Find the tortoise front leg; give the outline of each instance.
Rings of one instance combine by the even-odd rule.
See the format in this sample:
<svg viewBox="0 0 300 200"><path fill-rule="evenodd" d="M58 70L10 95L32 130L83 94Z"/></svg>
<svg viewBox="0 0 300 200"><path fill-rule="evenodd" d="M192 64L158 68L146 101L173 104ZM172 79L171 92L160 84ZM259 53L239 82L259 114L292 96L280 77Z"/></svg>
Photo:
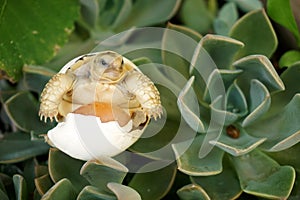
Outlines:
<svg viewBox="0 0 300 200"><path fill-rule="evenodd" d="M133 95L141 105L142 110L148 117L152 117L155 119L158 117L160 117L162 113L162 109L159 92L152 81L146 76L138 71L134 71L134 72L128 74L125 78L123 82L124 85L130 95Z"/></svg>
<svg viewBox="0 0 300 200"><path fill-rule="evenodd" d="M57 122L58 120L59 112L58 108L63 99L63 96L72 89L72 86L74 82L74 76L67 74L58 73L52 77L46 85L42 92L40 103L41 101L39 113L40 119L45 121L46 122L48 117L49 117L51 122L52 122L54 117Z"/></svg>

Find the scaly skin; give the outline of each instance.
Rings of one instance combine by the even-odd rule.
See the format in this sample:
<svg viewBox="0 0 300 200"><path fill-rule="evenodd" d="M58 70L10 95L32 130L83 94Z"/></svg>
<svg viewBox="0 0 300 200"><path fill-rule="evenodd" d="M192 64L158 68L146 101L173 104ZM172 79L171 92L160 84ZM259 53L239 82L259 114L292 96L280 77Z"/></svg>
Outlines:
<svg viewBox="0 0 300 200"><path fill-rule="evenodd" d="M65 74L59 73L55 75L54 75L46 85L41 95L41 101L39 113L40 119L45 121L46 122L48 117L49 117L51 122L53 121L53 117L57 122L58 120L59 115L59 111L58 109L59 105L62 101L64 95L68 92L72 90L72 87L75 80L75 77L71 74Z"/></svg>
<svg viewBox="0 0 300 200"><path fill-rule="evenodd" d="M152 117L157 120L157 117L161 117L162 112L162 108L161 104L159 91L157 89L154 84L148 77L141 73L137 71L133 71L133 72L128 73L123 82L123 86L127 89L128 93L134 95L140 103L141 104L141 108L146 115L146 116L151 117Z"/></svg>

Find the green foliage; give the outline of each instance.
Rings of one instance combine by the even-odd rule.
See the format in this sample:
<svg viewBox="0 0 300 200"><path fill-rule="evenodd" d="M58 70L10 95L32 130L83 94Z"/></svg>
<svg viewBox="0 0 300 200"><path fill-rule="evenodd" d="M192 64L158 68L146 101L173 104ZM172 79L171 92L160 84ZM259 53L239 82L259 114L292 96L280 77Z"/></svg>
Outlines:
<svg viewBox="0 0 300 200"><path fill-rule="evenodd" d="M36 2L31 0L22 2L3 0L0 3L1 16L0 14L0 39L1 37L0 49L1 53L0 58L0 69L5 71L8 77L15 81L20 79L22 71L22 67L26 64L42 64L50 60L67 40L73 29L73 22L78 17L79 11L79 6L77 1L68 0L59 3L54 1L49 0L41 2Z"/></svg>
<svg viewBox="0 0 300 200"><path fill-rule="evenodd" d="M267 11L270 17L275 21L289 30L293 34L296 39L298 46L300 46L300 33L297 25L291 8L290 1L284 1L268 0L267 3Z"/></svg>
<svg viewBox="0 0 300 200"><path fill-rule="evenodd" d="M0 0L0 143L0 199L76 199L80 200L151 199L235 199L242 198L299 199L300 163L298 158L299 144L300 89L299 85L300 69L299 49L288 50L277 36L269 17L292 32L299 46L299 31L289 1L267 0L267 14L260 0L230 0L226 2L214 0L172 0L168 1L128 0L120 1L116 0L44 1L16 1ZM47 81L68 61L78 55L106 49L124 52L158 87L165 112L161 120L151 122L141 138L128 149L134 156L124 153L112 158L103 157L85 162L72 158L55 148L50 148L43 137L56 123L42 123L38 117L39 97ZM163 32L146 38L135 28L148 26L165 27ZM131 29L100 48L95 45L111 36ZM232 125L237 129L231 133L227 129ZM137 161L146 161L142 167ZM147 170L157 167L161 167L155 171Z"/></svg>

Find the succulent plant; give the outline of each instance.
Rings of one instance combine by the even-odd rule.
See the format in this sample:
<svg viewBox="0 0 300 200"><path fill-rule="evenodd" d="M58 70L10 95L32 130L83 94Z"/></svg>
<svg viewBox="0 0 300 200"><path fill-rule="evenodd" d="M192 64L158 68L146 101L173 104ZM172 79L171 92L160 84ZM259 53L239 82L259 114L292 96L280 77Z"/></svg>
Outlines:
<svg viewBox="0 0 300 200"><path fill-rule="evenodd" d="M246 23L252 23L257 19L265 16L263 11L252 11L242 18L234 25L230 32L230 37L214 35L205 35L199 42L194 52L189 71L190 78L178 97L178 105L181 112L186 121L198 134L189 148L183 155L179 155L185 142L174 144L173 149L179 158L177 162L179 170L191 176L192 184L186 186L179 190L178 194L184 199L190 195L195 198L212 199L229 199L236 198L242 192L266 198L285 199L290 195L295 181L295 174L299 166L279 165L281 161L272 159L272 152L278 152L293 148L299 141L298 135L300 127L298 123L299 111L299 88L292 86L290 81L299 75L299 64L295 64L279 76L268 58L274 51L276 44L276 37L267 19L262 24L258 25L258 29L265 28L269 35L259 39L265 39L264 43L270 44L264 49L255 49L251 47L253 43L257 43L256 38L245 37L242 30Z"/></svg>
<svg viewBox="0 0 300 200"><path fill-rule="evenodd" d="M8 0L0 3L1 17L0 30L9 30L0 32L0 50L5 53L0 55L0 77L19 82L13 83L0 79L0 94L0 199L155 199L290 199L299 199L300 163L298 158L299 146L300 89L297 84L300 76L300 68L298 51L282 58L279 72L277 64L282 52L278 52L277 36L259 0L242 1L232 0L226 3L214 0L185 0L157 1L137 0L113 1L100 0L94 1L72 1L59 2L46 0L42 2L29 1L25 4ZM160 92L164 113L161 120L151 121L138 141L121 154L113 157L102 157L95 160L83 161L73 158L56 148L50 148L42 137L57 124L41 122L38 117L39 97L47 81L70 59L82 54L109 49L122 53L136 64L156 85ZM273 20L286 27L299 39L299 32L294 22L285 24L294 20L288 2L267 1L267 13ZM96 43L124 30L112 40L105 40L101 49L94 48ZM156 26L157 32L133 27ZM284 7L286 15L277 15L279 7ZM35 21L31 16L40 12L40 18ZM50 6L55 16L47 15ZM21 18L23 26L14 26ZM166 29L160 27L170 19Z"/></svg>

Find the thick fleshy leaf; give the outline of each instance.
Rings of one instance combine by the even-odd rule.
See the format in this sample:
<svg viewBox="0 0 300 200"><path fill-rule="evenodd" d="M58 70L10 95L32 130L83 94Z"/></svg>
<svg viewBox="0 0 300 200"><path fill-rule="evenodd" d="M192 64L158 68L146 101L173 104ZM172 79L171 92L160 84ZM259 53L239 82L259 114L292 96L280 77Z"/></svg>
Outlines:
<svg viewBox="0 0 300 200"><path fill-rule="evenodd" d="M300 126L299 122L300 110L300 94L296 94L290 103L285 106L275 114L264 119L260 120L247 128L247 131L252 135L256 137L260 137L262 136L268 138L261 147L269 151L280 151L288 148L294 145L300 141Z"/></svg>
<svg viewBox="0 0 300 200"><path fill-rule="evenodd" d="M237 83L242 90L243 90L244 94L249 94L250 87L251 81L252 79L256 79L266 86L270 93L278 91L284 90L285 88L284 84L275 70L275 69L270 61L267 57L260 55L250 55L234 62L233 64L236 69L240 69L244 71L243 72L239 77L238 76Z"/></svg>
<svg viewBox="0 0 300 200"><path fill-rule="evenodd" d="M72 184L68 179L64 178L63 178L52 187L46 194L42 196L41 200L54 200L52 199L59 200L74 199L76 198L76 194L74 188Z"/></svg>
<svg viewBox="0 0 300 200"><path fill-rule="evenodd" d="M158 0L149 2L150 1L144 0L138 0L133 3L132 8L128 17L121 24L119 21L119 26L115 28L118 30L125 30L132 27L137 26L139 27L144 26L148 26L158 24L166 21L170 19L176 12L179 7L180 1L181 0L175 0L165 1L163 2ZM155 14L152 12L155 11Z"/></svg>
<svg viewBox="0 0 300 200"><path fill-rule="evenodd" d="M44 133L48 130L54 125L52 124L46 124L41 121L40 120L38 116L38 103L37 101L31 93L26 91L24 92L19 92L13 96L8 99L4 104L6 112L8 115L10 119L14 124L16 126L21 130L23 131L35 133Z"/></svg>
<svg viewBox="0 0 300 200"><path fill-rule="evenodd" d="M219 70L220 73L225 87L225 89L226 91L229 87L234 81L242 72L242 70L226 70L222 69L224 70Z"/></svg>
<svg viewBox="0 0 300 200"><path fill-rule="evenodd" d="M249 109L250 113L247 116L243 121L242 125L243 127L247 126L252 123L260 117L266 112L267 112L270 107L271 103L271 100L269 92L265 86L259 81L257 79L253 79L252 81L251 79L250 94L250 104Z"/></svg>
<svg viewBox="0 0 300 200"><path fill-rule="evenodd" d="M46 68L39 66L27 66L27 65L23 67L23 77L24 75L23 83L25 86L25 88L31 91L37 92L39 94L41 93L49 79L55 74L55 72Z"/></svg>
<svg viewBox="0 0 300 200"><path fill-rule="evenodd" d="M214 24L214 29L216 33L217 34L227 36L231 28L234 24L238 18L238 14L236 6L234 3L226 3L220 10L218 14L218 16L214 21L213 26Z"/></svg>
<svg viewBox="0 0 300 200"><path fill-rule="evenodd" d="M45 194L54 184L51 179L51 178L49 174L46 174L38 177L34 180L35 184L35 186L38 192L41 196Z"/></svg>
<svg viewBox="0 0 300 200"><path fill-rule="evenodd" d="M237 40L233 39L229 37L224 37L224 36L208 34L203 37L199 43L200 46L206 51L213 61L219 70L220 69L228 69L230 68L236 54L242 49L243 49L244 45L243 43Z"/></svg>
<svg viewBox="0 0 300 200"><path fill-rule="evenodd" d="M271 106L271 110L273 114L277 112L284 106L288 104L294 96L295 95L300 92L300 88L298 84L294 84L299 81L300 73L300 62L298 62L291 66L282 73L280 77L282 80L285 86L285 90L275 94L272 97Z"/></svg>
<svg viewBox="0 0 300 200"><path fill-rule="evenodd" d="M167 194L167 193L170 189L174 181L176 173L176 165L172 163L172 164L163 168L157 170L144 173L138 173L135 174L132 179L127 186L131 187L138 192L143 200L151 200L160 199ZM151 164L145 166L140 169L141 171L142 172L145 170L150 169L156 166L151 166Z"/></svg>
<svg viewBox="0 0 300 200"><path fill-rule="evenodd" d="M244 43L245 47L239 51L237 57L239 58L254 54L261 54L269 57L273 54L277 47L278 42L276 35L270 22L264 10L255 10L248 13L238 20L232 28L230 32L229 36L240 41Z"/></svg>
<svg viewBox="0 0 300 200"><path fill-rule="evenodd" d="M204 136L202 135L198 135L191 141L187 141L175 144L172 145L174 152L176 156L177 160L178 169L184 173L189 175L196 176L206 176L218 174L222 171L222 159L225 152L217 148L213 148L204 158L199 158L200 149L203 142ZM186 145L190 145L188 149L186 151Z"/></svg>
<svg viewBox="0 0 300 200"><path fill-rule="evenodd" d="M285 52L281 57L279 61L279 67L283 68L284 67L288 67L299 61L300 61L300 51L295 50L292 50Z"/></svg>
<svg viewBox="0 0 300 200"><path fill-rule="evenodd" d="M235 81L228 89L227 91L226 102L226 109L227 111L235 114L240 117L242 117L248 113L248 106L245 97L243 93Z"/></svg>
<svg viewBox="0 0 300 200"><path fill-rule="evenodd" d="M296 22L294 16L293 12L291 8L290 1L284 1L268 0L267 3L267 11L271 19L272 19L279 24L283 26L293 33L293 34L297 41L298 45L300 45L300 33Z"/></svg>
<svg viewBox="0 0 300 200"><path fill-rule="evenodd" d="M199 105L193 89L192 85L194 81L194 77L191 77L180 93L178 97L177 103L180 111L183 117L189 125L190 125L192 129L198 132L204 132L205 130L204 124L202 122L200 118L200 114Z"/></svg>
<svg viewBox="0 0 300 200"><path fill-rule="evenodd" d="M231 136L226 133L225 127L224 129L221 136L218 140L214 140L210 141L211 144L216 146L220 148L224 151L234 156L238 156L243 155L255 149L256 148L266 140L266 138L259 138L251 136L241 127L237 125L235 125L239 131L239 136L236 137L238 138L229 137Z"/></svg>
<svg viewBox="0 0 300 200"><path fill-rule="evenodd" d="M28 196L27 185L25 179L20 175L17 174L13 176L14 188L15 188L16 198L20 200L26 200Z"/></svg>
<svg viewBox="0 0 300 200"><path fill-rule="evenodd" d="M110 158L109 158L104 157L96 161L89 161L85 163L82 167L80 171L80 174L88 180L91 185L96 187L102 191L109 192L107 185L110 182L122 183L123 180L127 173L128 169L120 163Z"/></svg>
<svg viewBox="0 0 300 200"><path fill-rule="evenodd" d="M49 160L48 158L49 165L48 165L51 178L55 183L58 183L61 179L66 178L67 178L69 183L71 181L74 187L74 189L78 194L82 188L88 184L88 183L85 178L80 175L80 170L84 162L76 159L74 159L63 153L57 149L53 148L51 148L49 152Z"/></svg>
<svg viewBox="0 0 300 200"><path fill-rule="evenodd" d="M191 177L191 181L195 184L197 184L201 186L207 193L212 200L217 199L235 199L240 195L242 191L240 187L238 178L234 169L228 161L225 156L223 164L223 169L221 173L213 176L199 176L195 177L195 176Z"/></svg>
<svg viewBox="0 0 300 200"><path fill-rule="evenodd" d="M4 70L12 79L17 80L20 78L22 71L23 64L41 64L50 59L66 41L73 28L73 24L77 17L79 12L79 5L78 1L67 0L59 3L50 0L39 2L32 0L22 2L16 1L1 1L1 14L0 18L1 22L0 29L2 30L0 33L1 42L0 49L1 53L0 58L0 69ZM48 12L51 7L51 14ZM17 21L19 25L15 25Z"/></svg>
<svg viewBox="0 0 300 200"><path fill-rule="evenodd" d="M193 52L202 36L195 31L186 27L172 24L168 22L167 28L164 33L162 41L162 59L164 64L173 68L176 70L186 78L188 78L189 74L189 67L193 54Z"/></svg>
<svg viewBox="0 0 300 200"><path fill-rule="evenodd" d="M293 189L289 197L287 198L290 200L296 200L300 199L300 178L299 174L300 176L299 171L296 175L296 178Z"/></svg>
<svg viewBox="0 0 300 200"><path fill-rule="evenodd" d="M226 109L225 102L223 96L220 96L214 100L210 105L211 110L213 118L212 116L211 120L212 120L219 124L221 125L219 126L228 125L234 123L239 117L239 115L235 113L227 111Z"/></svg>
<svg viewBox="0 0 300 200"><path fill-rule="evenodd" d="M233 2L239 7L239 8L245 12L249 12L250 11L259 9L263 8L262 2L259 0L253 0L249 1L241 0L228 0L226 1Z"/></svg>
<svg viewBox="0 0 300 200"><path fill-rule="evenodd" d="M112 183L108 183L107 186L117 197L117 199L128 200L141 200L141 196L133 189L127 186L117 183L116 183L110 182Z"/></svg>
<svg viewBox="0 0 300 200"><path fill-rule="evenodd" d="M24 133L12 133L10 134L6 134L8 135L1 140L0 141L0 163L12 163L19 162L38 155L46 154L49 148L49 146L42 140L31 140L29 135Z"/></svg>
<svg viewBox="0 0 300 200"><path fill-rule="evenodd" d="M297 173L300 173L300 159L298 159L298 157L300 149L300 143L297 144L289 148L282 151L274 152L267 152L267 153L270 157L274 159L281 165L288 165L293 166Z"/></svg>
<svg viewBox="0 0 300 200"><path fill-rule="evenodd" d="M255 150L248 154L242 156L236 157L231 157L231 160L234 165L240 181L241 187L244 192L258 196L267 198L280 199L286 199L289 195L292 189L294 183L295 177L295 172L293 168L289 166L281 166L269 157L259 151Z"/></svg>
<svg viewBox="0 0 300 200"><path fill-rule="evenodd" d="M202 34L207 33L210 28L211 28L213 19L213 13L209 10L207 5L205 1L203 0L191 0L187 1L183 1L179 14L180 14L180 18L186 26L191 28L201 33Z"/></svg>
<svg viewBox="0 0 300 200"><path fill-rule="evenodd" d="M203 188L196 184L190 184L180 188L177 192L177 194L181 200L197 200L195 199L202 200L210 200L210 198Z"/></svg>
<svg viewBox="0 0 300 200"><path fill-rule="evenodd" d="M117 200L117 199L114 195L105 193L96 187L92 186L87 186L85 187L84 187L82 191L81 191L77 197L77 200L110 200Z"/></svg>

